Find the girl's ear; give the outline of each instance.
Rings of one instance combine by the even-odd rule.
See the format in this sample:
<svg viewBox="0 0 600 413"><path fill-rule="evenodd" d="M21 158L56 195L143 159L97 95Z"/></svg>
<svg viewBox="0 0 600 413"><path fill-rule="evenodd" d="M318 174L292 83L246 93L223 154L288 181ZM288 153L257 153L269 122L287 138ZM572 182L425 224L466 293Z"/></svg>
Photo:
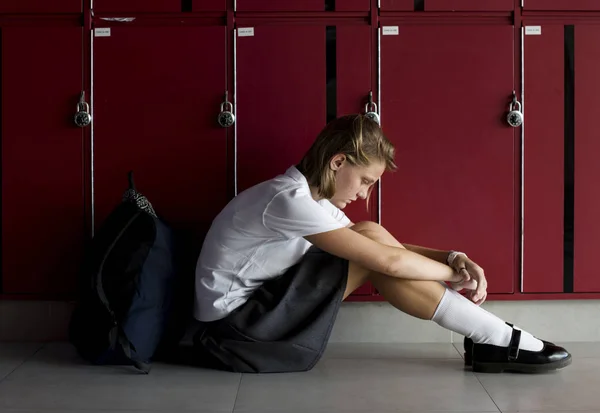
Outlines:
<svg viewBox="0 0 600 413"><path fill-rule="evenodd" d="M341 168L341 167L346 160L346 156L343 154L337 154L331 159L330 164L330 168L335 171L336 171Z"/></svg>

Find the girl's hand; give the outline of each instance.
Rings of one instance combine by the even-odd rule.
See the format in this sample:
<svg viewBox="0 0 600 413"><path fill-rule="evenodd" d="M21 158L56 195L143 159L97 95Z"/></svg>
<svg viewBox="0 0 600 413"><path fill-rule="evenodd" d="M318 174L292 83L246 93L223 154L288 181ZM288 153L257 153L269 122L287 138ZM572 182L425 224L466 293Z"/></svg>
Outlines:
<svg viewBox="0 0 600 413"><path fill-rule="evenodd" d="M487 281L485 277L484 270L478 265L463 254L459 254L454 259L451 266L458 274L462 276L462 280L458 282L454 282L450 283L453 289L457 291L464 289L469 290L466 296L477 305L481 305L485 300L487 296Z"/></svg>

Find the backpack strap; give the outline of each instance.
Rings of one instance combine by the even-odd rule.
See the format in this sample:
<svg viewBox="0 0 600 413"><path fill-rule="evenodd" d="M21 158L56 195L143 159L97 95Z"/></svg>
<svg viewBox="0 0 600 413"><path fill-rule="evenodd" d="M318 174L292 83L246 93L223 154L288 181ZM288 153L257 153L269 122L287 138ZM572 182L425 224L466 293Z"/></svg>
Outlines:
<svg viewBox="0 0 600 413"><path fill-rule="evenodd" d="M98 272L96 275L96 281L95 285L96 291L100 300L112 317L113 323L113 327L109 333L109 342L111 347L114 351L118 343L122 347L125 357L139 370L146 374L150 372L150 364L131 359L131 350L135 351L135 347L128 339L122 328L117 322L117 318L109 303L103 287L102 274L104 266L110 254L117 243L132 224L143 212L139 210L131 217L109 246L101 261Z"/></svg>

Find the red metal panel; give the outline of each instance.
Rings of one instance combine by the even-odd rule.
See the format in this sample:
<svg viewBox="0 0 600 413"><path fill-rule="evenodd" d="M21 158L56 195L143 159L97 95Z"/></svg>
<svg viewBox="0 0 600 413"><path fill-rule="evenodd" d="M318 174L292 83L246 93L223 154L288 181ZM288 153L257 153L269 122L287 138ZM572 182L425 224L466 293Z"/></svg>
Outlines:
<svg viewBox="0 0 600 413"><path fill-rule="evenodd" d="M227 0L193 0L192 5L193 11L197 12L210 11L225 11L227 6Z"/></svg>
<svg viewBox="0 0 600 413"><path fill-rule="evenodd" d="M119 201L126 186L127 171L134 170L137 188L150 199L158 213L165 217L170 224L183 227L201 236L227 201L226 182L226 162L227 132L215 122L224 96L226 74L225 43L226 29L222 27L113 27L110 37L94 37L95 194L96 222L100 223Z"/></svg>
<svg viewBox="0 0 600 413"><path fill-rule="evenodd" d="M511 26L424 26L400 26L400 34L382 36L382 125L388 137L396 144L398 171L382 177L382 224L402 242L436 248L462 250L483 267L489 279L489 293L509 293L513 291L516 264L514 251L517 237L514 215L515 178L514 173L516 131L507 125L505 118L509 98L514 87L513 30Z"/></svg>
<svg viewBox="0 0 600 413"><path fill-rule="evenodd" d="M326 4L330 2L323 0L287 0L283 1L263 0L237 0L236 7L237 11L258 11L262 12L269 11L326 11ZM335 0L335 11L368 11L370 8L370 0Z"/></svg>
<svg viewBox="0 0 600 413"><path fill-rule="evenodd" d="M564 220L564 29L562 25L543 25L541 35L525 35L525 95L524 108L525 112L524 133L524 206L523 292L534 293L563 292L563 242Z"/></svg>
<svg viewBox="0 0 600 413"><path fill-rule="evenodd" d="M524 0L524 10L565 11L577 11L600 10L600 2L597 0Z"/></svg>
<svg viewBox="0 0 600 413"><path fill-rule="evenodd" d="M284 172L287 168L299 162L325 124L326 118L325 27L321 26L260 26L254 28L254 36L237 38L237 84L238 192Z"/></svg>
<svg viewBox="0 0 600 413"><path fill-rule="evenodd" d="M382 11L414 11L414 0L380 0L380 6Z"/></svg>
<svg viewBox="0 0 600 413"><path fill-rule="evenodd" d="M366 11L370 10L370 0L335 0L335 11Z"/></svg>
<svg viewBox="0 0 600 413"><path fill-rule="evenodd" d="M155 0L151 1L145 0L93 0L93 7L94 11L102 13L113 12L182 12L182 4L181 0ZM223 0L217 0L220 2Z"/></svg>
<svg viewBox="0 0 600 413"><path fill-rule="evenodd" d="M75 27L45 27L41 28L6 28L2 30L2 251L2 271L3 291L8 294L25 293L68 293L74 291L76 271L80 261L84 236L83 163L83 132L72 122L82 85L82 29Z"/></svg>
<svg viewBox="0 0 600 413"><path fill-rule="evenodd" d="M574 189L575 193L574 216L574 292L600 292L600 278L598 274L598 247L600 243L600 192L597 187L600 177L600 163L597 156L600 151L600 142L598 130L598 114L600 106L600 85L598 81L598 73L600 73L600 57L597 52L600 41L600 27L596 25L582 25L575 26L575 178Z"/></svg>
<svg viewBox="0 0 600 413"><path fill-rule="evenodd" d="M514 10L514 0L484 0L486 1L478 0L425 0L424 5L425 11L509 11Z"/></svg>
<svg viewBox="0 0 600 413"><path fill-rule="evenodd" d="M27 13L45 13L49 14L68 13L81 13L82 9L82 0L54 0L50 1L46 0L2 0L0 3L0 13L14 14Z"/></svg>

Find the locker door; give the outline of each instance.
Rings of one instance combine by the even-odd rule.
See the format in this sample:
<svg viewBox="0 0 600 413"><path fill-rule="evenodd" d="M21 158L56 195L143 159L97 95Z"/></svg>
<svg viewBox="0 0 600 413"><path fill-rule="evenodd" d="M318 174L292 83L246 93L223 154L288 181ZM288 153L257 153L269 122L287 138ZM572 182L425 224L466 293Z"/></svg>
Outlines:
<svg viewBox="0 0 600 413"><path fill-rule="evenodd" d="M523 0L524 4L523 5L524 10L554 11L594 11L600 10L600 3L596 0Z"/></svg>
<svg viewBox="0 0 600 413"><path fill-rule="evenodd" d="M54 0L50 1L46 0L2 0L0 3L0 14L4 13L9 14L16 14L25 13L38 14L42 13L47 14L72 13L82 13L82 0Z"/></svg>
<svg viewBox="0 0 600 413"><path fill-rule="evenodd" d="M563 291L564 211L565 181L564 182L565 114L564 108L565 90L564 52L564 25L543 25L541 29L541 35L524 35L524 109L525 113L524 134L524 197L523 278L522 291L528 293L550 293ZM530 27L526 32L537 32Z"/></svg>
<svg viewBox="0 0 600 413"><path fill-rule="evenodd" d="M370 0L287 0L283 1L261 0L236 0L236 10L241 12L250 11L315 11L366 11L370 10Z"/></svg>
<svg viewBox="0 0 600 413"><path fill-rule="evenodd" d="M415 26L400 26L398 35L382 35L382 124L387 135L396 145L399 170L382 177L382 224L403 242L436 248L462 250L486 270L490 293L512 293L516 273L515 244L517 238L515 214L515 130L504 121L514 86L513 71L513 28L509 26Z"/></svg>
<svg viewBox="0 0 600 413"><path fill-rule="evenodd" d="M371 89L370 42L371 36L369 26L295 26L259 26L254 28L254 36L237 37L238 188L238 192L284 172L290 166L298 163L327 121L344 114L363 112ZM358 203L354 218L358 220L372 219L372 214L361 213L363 206Z"/></svg>
<svg viewBox="0 0 600 413"><path fill-rule="evenodd" d="M326 123L327 110L326 93L326 29L321 26L262 26L254 27L254 36L237 36L237 92L238 192L285 172L289 166L297 164Z"/></svg>
<svg viewBox="0 0 600 413"><path fill-rule="evenodd" d="M138 190L149 198L156 211L174 226L184 228L202 236L214 218L227 202L226 176L227 172L226 150L228 129L221 128L216 121L226 88L226 29L222 27L113 27L110 37L94 37L94 95L95 199L96 223L100 223L120 200L126 185L128 171L133 169Z"/></svg>
<svg viewBox="0 0 600 413"><path fill-rule="evenodd" d="M596 216L600 205L597 186L600 173L596 156L599 148L597 136L597 115L600 104L597 74L600 67L597 46L600 36L600 24L574 26L555 23L535 26L537 35L525 35L525 79L526 113L525 140L525 210L524 263L523 288L525 292L546 293L556 292L579 293L600 291L600 282L596 274L597 246L600 241L600 222ZM531 32L532 26L527 26L525 33Z"/></svg>
<svg viewBox="0 0 600 413"><path fill-rule="evenodd" d="M1 29L1 104L2 118L1 127L2 149L2 292L9 294L67 294L74 291L76 273L80 262L85 233L84 220L83 153L83 130L72 122L82 88L82 29L77 27L12 27Z"/></svg>
<svg viewBox="0 0 600 413"><path fill-rule="evenodd" d="M573 255L574 292L600 292L600 278L598 274L598 251L597 247L600 243L600 221L598 213L600 209L600 195L598 189L598 183L600 179L600 163L598 159L600 148L598 114L600 110L600 85L598 81L598 73L600 73L600 57L598 45L600 44L600 21L598 24L590 25L583 24L573 27L574 61L574 123L574 238Z"/></svg>

